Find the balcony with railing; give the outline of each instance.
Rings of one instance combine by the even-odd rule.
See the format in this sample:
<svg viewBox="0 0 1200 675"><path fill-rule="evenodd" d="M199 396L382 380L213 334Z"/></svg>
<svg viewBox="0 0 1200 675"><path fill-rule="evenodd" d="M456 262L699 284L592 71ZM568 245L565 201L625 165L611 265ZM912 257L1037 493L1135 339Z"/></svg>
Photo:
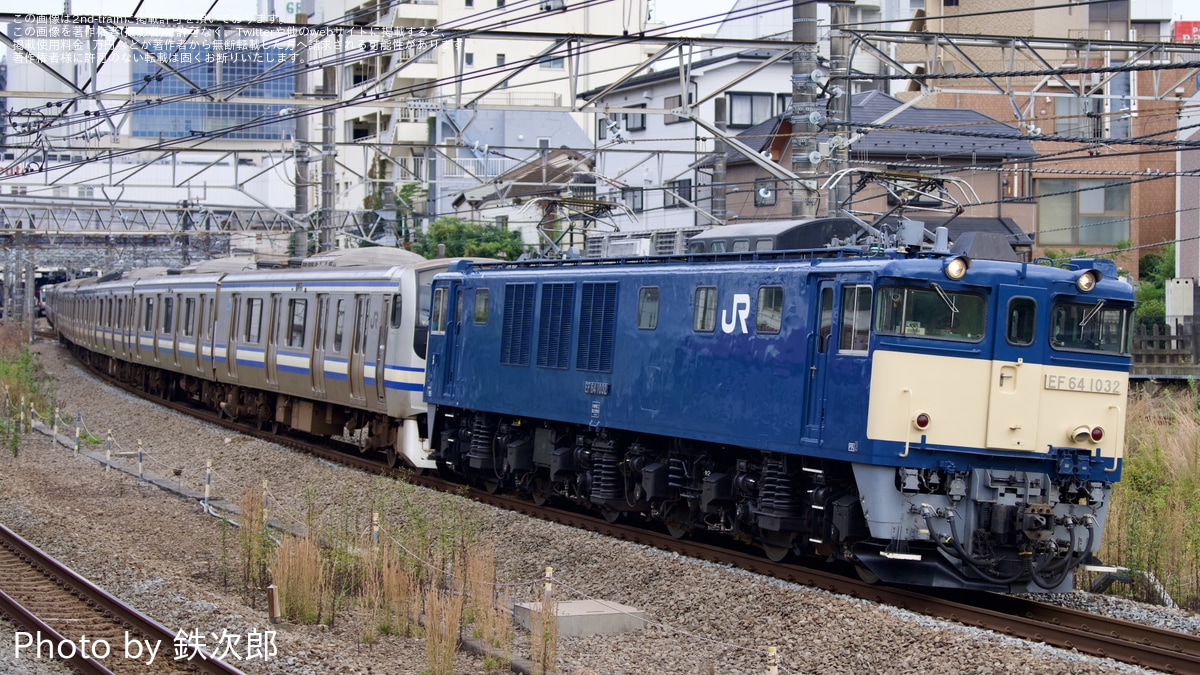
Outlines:
<svg viewBox="0 0 1200 675"><path fill-rule="evenodd" d="M452 159L440 158L441 175L446 178L481 178L493 178L502 174L522 163L519 159L500 157L488 157L484 158L466 157Z"/></svg>

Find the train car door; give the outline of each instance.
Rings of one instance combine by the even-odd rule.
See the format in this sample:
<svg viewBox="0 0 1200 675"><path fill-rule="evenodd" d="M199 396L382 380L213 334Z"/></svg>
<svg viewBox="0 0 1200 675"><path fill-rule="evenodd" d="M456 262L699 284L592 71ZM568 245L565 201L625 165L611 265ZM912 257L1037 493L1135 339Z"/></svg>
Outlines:
<svg viewBox="0 0 1200 675"><path fill-rule="evenodd" d="M376 398L380 404L386 405L386 350L389 331L389 324L388 317L393 316L393 306L401 302L399 294L394 296L384 296L378 327L373 374Z"/></svg>
<svg viewBox="0 0 1200 675"><path fill-rule="evenodd" d="M456 280L443 287L434 288L433 294L429 329L431 335L442 335L438 366L442 371L442 388L445 396L457 396L457 389L455 380L459 329L457 320L461 303L461 282Z"/></svg>
<svg viewBox="0 0 1200 675"><path fill-rule="evenodd" d="M280 303L279 294L273 293L269 295L270 299L268 309L264 350L264 377L267 384L277 388L277 371L276 367L278 339L280 330L281 316L279 311Z"/></svg>
<svg viewBox="0 0 1200 675"><path fill-rule="evenodd" d="M817 301L813 309L814 313L810 323L815 329L810 340L809 349L809 369L804 412L803 439L808 443L819 445L821 440L825 408L825 374L828 355L833 340L834 296L835 284L831 281L821 281L818 286Z"/></svg>
<svg viewBox="0 0 1200 675"><path fill-rule="evenodd" d="M830 344L825 356L823 392L825 402L821 432L821 445L826 448L856 452L866 423L866 414L869 391L871 323L874 293L868 276L860 280L847 280L835 287L833 320Z"/></svg>
<svg viewBox="0 0 1200 675"><path fill-rule="evenodd" d="M349 358L347 368L347 378L351 398L358 399L365 399L365 383L364 385L366 347L372 324L370 309L370 295L355 295L355 310L354 327Z"/></svg>
<svg viewBox="0 0 1200 675"><path fill-rule="evenodd" d="M241 294L232 294L229 310L228 332L226 336L226 373L229 379L237 380L238 376L237 359L237 353L240 307L242 298Z"/></svg>
<svg viewBox="0 0 1200 675"><path fill-rule="evenodd" d="M329 316L329 294L317 294L317 315L316 328L312 342L310 372L312 390L316 394L323 396L325 392L324 375L324 362Z"/></svg>
<svg viewBox="0 0 1200 675"><path fill-rule="evenodd" d="M994 347L989 388L989 407L986 442L987 447L997 449L1035 451L1037 425L1042 384L1042 370L1038 365L1039 359L1033 358L1039 332L1045 332L1045 328L1038 325L1038 304L1026 288L1002 284L996 297L998 326L1003 330L1002 334L994 330Z"/></svg>

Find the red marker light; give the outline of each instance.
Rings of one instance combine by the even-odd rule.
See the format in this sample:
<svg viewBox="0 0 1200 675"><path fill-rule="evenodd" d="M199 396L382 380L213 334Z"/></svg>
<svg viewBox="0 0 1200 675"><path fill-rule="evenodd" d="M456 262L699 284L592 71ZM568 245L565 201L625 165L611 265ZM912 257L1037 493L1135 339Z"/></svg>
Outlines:
<svg viewBox="0 0 1200 675"><path fill-rule="evenodd" d="M1094 442L1098 442L1102 440L1104 433L1103 429L1099 427L1096 427L1091 430L1091 437Z"/></svg>
<svg viewBox="0 0 1200 675"><path fill-rule="evenodd" d="M930 422L930 416L926 413L920 413L916 416L915 423L918 429L923 429L927 428Z"/></svg>

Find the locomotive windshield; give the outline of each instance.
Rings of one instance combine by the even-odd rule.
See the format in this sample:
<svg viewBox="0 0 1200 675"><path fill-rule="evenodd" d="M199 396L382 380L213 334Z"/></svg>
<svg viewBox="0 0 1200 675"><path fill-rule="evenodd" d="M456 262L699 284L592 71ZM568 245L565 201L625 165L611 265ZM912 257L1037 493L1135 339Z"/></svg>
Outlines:
<svg viewBox="0 0 1200 675"><path fill-rule="evenodd" d="M937 284L933 284L931 289L890 286L881 287L877 297L875 330L877 334L910 336L967 341L981 341L984 332L987 301L983 296L977 294L947 291Z"/></svg>
<svg viewBox="0 0 1200 675"><path fill-rule="evenodd" d="M1054 304L1051 315L1051 345L1057 349L1091 351L1120 354L1129 353L1131 336L1130 325L1131 308L1124 306L1106 306L1103 299L1095 303L1076 303L1062 302Z"/></svg>

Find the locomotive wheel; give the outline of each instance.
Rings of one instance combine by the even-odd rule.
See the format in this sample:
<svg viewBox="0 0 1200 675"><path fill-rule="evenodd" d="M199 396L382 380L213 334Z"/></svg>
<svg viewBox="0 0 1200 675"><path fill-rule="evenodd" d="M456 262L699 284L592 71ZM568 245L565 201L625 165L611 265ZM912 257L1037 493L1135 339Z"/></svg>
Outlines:
<svg viewBox="0 0 1200 675"><path fill-rule="evenodd" d="M621 512L614 509L605 508L601 510L602 515L608 523L614 523L621 517Z"/></svg>
<svg viewBox="0 0 1200 675"><path fill-rule="evenodd" d="M548 503L549 499L546 495L536 491L530 493L531 499L535 505L539 506L543 506Z"/></svg>
<svg viewBox="0 0 1200 675"><path fill-rule="evenodd" d="M394 446L395 445L388 445L385 450L385 457L386 463L389 468L396 468L399 461L398 454Z"/></svg>
<svg viewBox="0 0 1200 675"><path fill-rule="evenodd" d="M781 562L788 557L792 549L793 535L779 532L765 533L760 545L766 556L773 562Z"/></svg>
<svg viewBox="0 0 1200 675"><path fill-rule="evenodd" d="M482 482L483 488L490 494L494 494L499 491L501 483L499 479L484 479Z"/></svg>
<svg viewBox="0 0 1200 675"><path fill-rule="evenodd" d="M690 528L687 524L690 520L690 510L686 506L676 505L668 512L664 521L668 534L675 539L680 539L690 533Z"/></svg>
<svg viewBox="0 0 1200 675"><path fill-rule="evenodd" d="M880 581L880 577L864 565L856 564L854 567L857 575L864 583L875 584Z"/></svg>

